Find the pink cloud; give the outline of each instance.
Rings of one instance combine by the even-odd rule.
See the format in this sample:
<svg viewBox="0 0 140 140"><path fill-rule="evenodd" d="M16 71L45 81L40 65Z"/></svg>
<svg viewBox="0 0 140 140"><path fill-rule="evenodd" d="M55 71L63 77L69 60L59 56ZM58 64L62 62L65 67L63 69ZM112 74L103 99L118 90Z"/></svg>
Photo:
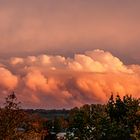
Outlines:
<svg viewBox="0 0 140 140"><path fill-rule="evenodd" d="M122 96L126 94L131 94L135 97L140 97L139 93L140 91L139 85L140 81L140 65L126 65L118 58L114 56L109 52L101 50L92 50L94 51L89 51L82 54L75 54L74 58L69 58L61 56L49 55L44 54L37 56L29 56L24 58L14 57L6 61L7 65L5 69L3 64L0 69L0 77L1 81L0 83L1 97L7 95L3 92L9 89L11 90L15 89L19 98L23 103L23 107L56 108L61 108L65 107L68 108L76 106L80 106L86 103L105 103L110 96L111 93L117 94L118 93Z"/></svg>

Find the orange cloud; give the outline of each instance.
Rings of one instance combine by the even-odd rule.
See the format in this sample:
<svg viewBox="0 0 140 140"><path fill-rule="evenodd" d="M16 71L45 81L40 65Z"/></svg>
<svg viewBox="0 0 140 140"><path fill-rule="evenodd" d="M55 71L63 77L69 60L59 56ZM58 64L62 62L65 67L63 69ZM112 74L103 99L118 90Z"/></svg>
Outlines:
<svg viewBox="0 0 140 140"><path fill-rule="evenodd" d="M0 67L0 86L2 89L13 90L15 87L16 89L17 83L18 85L18 80L17 76L13 74L7 69L3 67Z"/></svg>
<svg viewBox="0 0 140 140"><path fill-rule="evenodd" d="M25 58L13 57L9 60L7 60L6 65L7 68L4 68L4 63L0 69L0 80L1 78L0 86L0 90L4 91L7 89L15 89L20 100L22 100L24 107L35 107L46 108L44 107L53 108L61 108L65 107L67 108L76 106L80 106L86 103L105 103L113 91L115 95L118 93L122 96L126 94L131 94L135 97L140 97L140 89L139 85L140 81L140 65L131 65L127 66L118 58L114 56L109 52L106 52L102 50L92 50L94 51L89 51L82 54L75 54L74 58L68 58L61 56L49 55L29 56Z"/></svg>

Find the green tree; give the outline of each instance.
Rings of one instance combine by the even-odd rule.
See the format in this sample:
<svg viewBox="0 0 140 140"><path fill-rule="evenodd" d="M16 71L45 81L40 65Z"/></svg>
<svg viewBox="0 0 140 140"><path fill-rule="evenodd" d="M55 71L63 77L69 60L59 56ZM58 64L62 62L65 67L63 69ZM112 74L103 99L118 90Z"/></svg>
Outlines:
<svg viewBox="0 0 140 140"><path fill-rule="evenodd" d="M83 107L79 108L75 108L70 111L69 122L70 130L73 130L74 134L69 137L69 139L74 139L74 137L78 137L81 140L132 140L139 140L140 138L140 114L139 99L133 98L132 97L127 95L122 98L118 95L114 98L112 93L107 104L105 105L96 104L90 105L84 105Z"/></svg>
<svg viewBox="0 0 140 140"><path fill-rule="evenodd" d="M128 140L132 138L131 136L135 133L135 129L138 125L139 127L139 119L137 115L136 115L139 109L139 99L132 98L132 96L127 96L129 95L124 96L122 100L119 95L117 95L115 101L112 94L111 97L108 102L107 107L107 112L110 118L111 122L112 123L108 123L109 125L106 133L109 140L110 139L117 139L115 140L121 139Z"/></svg>

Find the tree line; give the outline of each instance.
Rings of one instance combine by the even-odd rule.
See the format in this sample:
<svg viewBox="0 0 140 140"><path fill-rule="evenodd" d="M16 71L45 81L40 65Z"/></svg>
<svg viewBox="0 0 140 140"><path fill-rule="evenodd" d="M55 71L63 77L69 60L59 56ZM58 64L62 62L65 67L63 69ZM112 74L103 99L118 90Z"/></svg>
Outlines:
<svg viewBox="0 0 140 140"><path fill-rule="evenodd" d="M89 104L84 105L80 108L76 107L68 111L68 115L62 117L58 117L54 118L48 120L36 115L36 116L31 114L27 112L21 108L21 103L17 99L14 92L6 97L4 105L5 106L0 108L0 140L30 140L35 139L35 136L40 135L44 136L48 135L52 132L58 133L59 132L66 132L66 140L72 140L76 139L81 140L140 140L140 100L131 96L127 95L122 98L118 95L114 97L112 94L107 103L103 105L101 104L95 104L87 105Z"/></svg>
<svg viewBox="0 0 140 140"><path fill-rule="evenodd" d="M79 108L75 108L70 111L69 120L69 130L72 131L74 135L73 134L70 138L69 134L67 139L72 140L74 136L81 140L139 140L140 138L140 105L139 107L140 100L127 95L123 97L123 99L122 100L118 94L114 99L113 94L112 94L106 105L95 104L89 105L84 105L83 107Z"/></svg>

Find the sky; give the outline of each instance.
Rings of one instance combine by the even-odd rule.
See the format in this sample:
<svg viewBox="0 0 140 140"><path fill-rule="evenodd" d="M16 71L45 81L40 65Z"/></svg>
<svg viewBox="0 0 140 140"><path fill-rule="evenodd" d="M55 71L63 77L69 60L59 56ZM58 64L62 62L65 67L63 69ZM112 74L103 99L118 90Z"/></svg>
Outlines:
<svg viewBox="0 0 140 140"><path fill-rule="evenodd" d="M24 108L70 108L76 106L80 106L87 103L105 103L109 97L111 93L123 95L127 94L131 94L135 97L139 97L140 89L139 85L140 81L140 46L139 48L140 42L140 1L138 0L66 0L12 0L0 0L0 92L0 104L3 104L3 99L10 91L15 91Z"/></svg>

